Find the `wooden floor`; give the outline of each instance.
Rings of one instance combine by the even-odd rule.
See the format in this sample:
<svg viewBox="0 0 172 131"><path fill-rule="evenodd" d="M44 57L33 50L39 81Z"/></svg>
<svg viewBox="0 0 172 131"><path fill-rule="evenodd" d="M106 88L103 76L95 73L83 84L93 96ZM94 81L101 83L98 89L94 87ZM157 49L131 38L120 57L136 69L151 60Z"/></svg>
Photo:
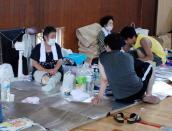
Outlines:
<svg viewBox="0 0 172 131"><path fill-rule="evenodd" d="M172 97L169 97L161 102L160 104L154 105L147 104L143 103L122 111L126 116L133 112L141 114L142 120L149 122L163 125L167 126L172 127ZM160 129L158 128L147 125L145 125L138 123L130 125L131 124L120 124L113 120L113 117L106 117L108 118L103 118L94 122L87 124L72 130L73 131L160 131Z"/></svg>

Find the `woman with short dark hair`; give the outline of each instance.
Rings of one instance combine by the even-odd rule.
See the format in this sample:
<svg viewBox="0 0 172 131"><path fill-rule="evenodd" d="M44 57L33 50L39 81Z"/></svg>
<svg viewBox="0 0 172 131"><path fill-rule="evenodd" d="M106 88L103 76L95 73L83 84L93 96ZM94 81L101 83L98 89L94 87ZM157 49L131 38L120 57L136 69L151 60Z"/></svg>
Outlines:
<svg viewBox="0 0 172 131"><path fill-rule="evenodd" d="M111 33L113 29L113 24L114 20L112 16L106 16L100 19L100 24L102 27L102 28L97 37L99 49L100 54L106 52L104 41L105 37L110 34L111 34Z"/></svg>

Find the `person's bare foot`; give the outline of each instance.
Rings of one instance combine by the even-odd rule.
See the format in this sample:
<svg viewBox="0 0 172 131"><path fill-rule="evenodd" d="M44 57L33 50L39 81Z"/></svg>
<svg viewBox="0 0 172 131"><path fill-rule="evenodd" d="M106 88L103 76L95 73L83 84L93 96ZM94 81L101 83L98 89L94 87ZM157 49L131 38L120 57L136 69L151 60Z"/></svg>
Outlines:
<svg viewBox="0 0 172 131"><path fill-rule="evenodd" d="M151 104L156 104L160 103L160 99L158 97L151 95L147 95L145 96L144 96L142 100L143 100L143 102Z"/></svg>

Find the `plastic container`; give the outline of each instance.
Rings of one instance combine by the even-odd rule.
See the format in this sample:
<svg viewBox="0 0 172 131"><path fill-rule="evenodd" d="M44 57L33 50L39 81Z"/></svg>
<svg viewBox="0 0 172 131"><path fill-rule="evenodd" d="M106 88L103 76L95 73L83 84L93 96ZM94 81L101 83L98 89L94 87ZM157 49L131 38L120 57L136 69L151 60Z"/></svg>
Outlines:
<svg viewBox="0 0 172 131"><path fill-rule="evenodd" d="M166 47L164 51L166 55L168 58L168 49Z"/></svg>
<svg viewBox="0 0 172 131"><path fill-rule="evenodd" d="M71 71L69 71L65 73L64 76L62 85L61 90L62 96L69 96L71 91L74 89L75 78L75 74L74 76Z"/></svg>
<svg viewBox="0 0 172 131"><path fill-rule="evenodd" d="M3 113L2 108L2 104L0 102L0 123L4 122L3 121Z"/></svg>
<svg viewBox="0 0 172 131"><path fill-rule="evenodd" d="M95 95L94 94L94 83L93 76L87 76L87 81L86 88L86 92L91 96Z"/></svg>
<svg viewBox="0 0 172 131"><path fill-rule="evenodd" d="M10 95L11 97L10 91L11 85L10 80L3 80L1 83L1 101L4 102L9 102L10 100Z"/></svg>
<svg viewBox="0 0 172 131"><path fill-rule="evenodd" d="M93 66L92 64L93 75L93 79L95 83L96 86L100 86L100 74L98 65L94 64Z"/></svg>

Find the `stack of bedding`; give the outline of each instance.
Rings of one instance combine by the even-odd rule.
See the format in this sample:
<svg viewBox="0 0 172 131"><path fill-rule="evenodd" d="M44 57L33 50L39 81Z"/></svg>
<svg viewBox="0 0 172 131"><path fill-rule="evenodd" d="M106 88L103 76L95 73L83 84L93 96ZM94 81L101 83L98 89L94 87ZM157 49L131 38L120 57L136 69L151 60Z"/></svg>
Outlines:
<svg viewBox="0 0 172 131"><path fill-rule="evenodd" d="M97 23L96 23L86 26L80 28L76 30L76 35L79 41L78 43L79 49L78 49L80 53L82 53L86 54L89 58L93 58L97 57L99 53L98 50L97 40L97 36L101 29L101 26Z"/></svg>

